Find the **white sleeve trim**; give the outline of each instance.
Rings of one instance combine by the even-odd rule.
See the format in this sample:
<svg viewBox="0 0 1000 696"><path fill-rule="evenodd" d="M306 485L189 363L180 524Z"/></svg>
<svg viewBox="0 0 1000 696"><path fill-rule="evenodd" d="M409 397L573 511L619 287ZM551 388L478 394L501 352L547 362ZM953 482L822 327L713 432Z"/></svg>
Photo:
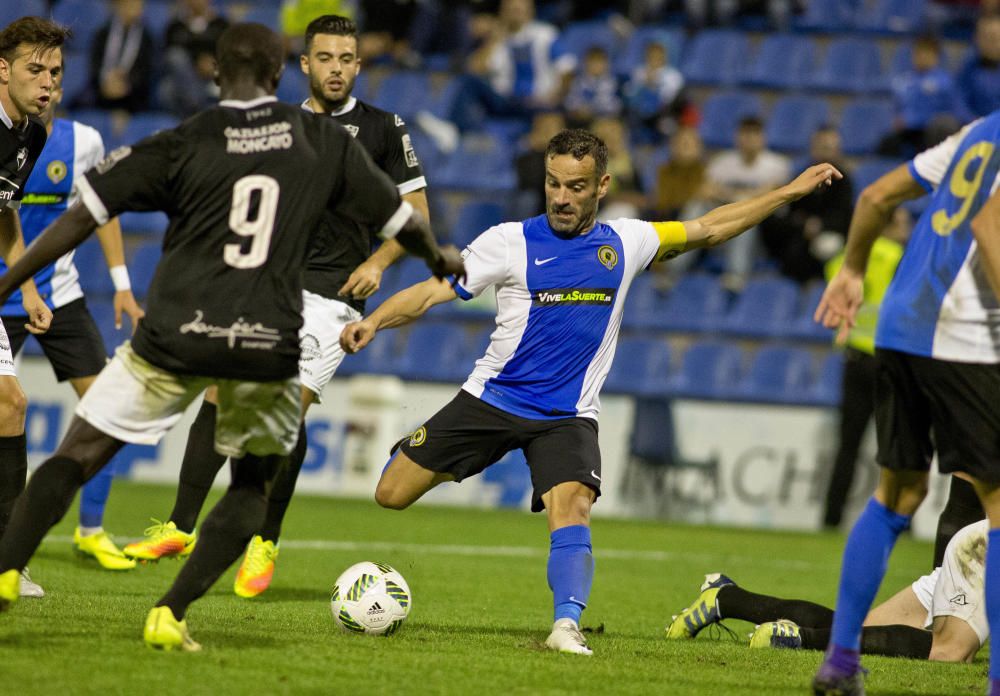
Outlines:
<svg viewBox="0 0 1000 696"><path fill-rule="evenodd" d="M89 211L99 226L107 223L109 219L109 214L103 202L94 190L85 176L80 176L74 184L80 196L80 200Z"/></svg>
<svg viewBox="0 0 1000 696"><path fill-rule="evenodd" d="M426 178L424 176L420 176L397 185L397 189L400 194L403 195L427 188Z"/></svg>
<svg viewBox="0 0 1000 696"><path fill-rule="evenodd" d="M411 204L406 201L402 201L399 207L384 225L379 235L384 241L395 237L412 215L414 210Z"/></svg>

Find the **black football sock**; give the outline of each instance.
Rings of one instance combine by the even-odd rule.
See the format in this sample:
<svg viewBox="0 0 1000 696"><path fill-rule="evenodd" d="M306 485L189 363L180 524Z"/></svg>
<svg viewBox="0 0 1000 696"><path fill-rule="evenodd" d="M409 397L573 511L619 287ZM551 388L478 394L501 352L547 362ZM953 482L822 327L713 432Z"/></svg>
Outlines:
<svg viewBox="0 0 1000 696"><path fill-rule="evenodd" d="M25 488L27 468L26 437L24 433L20 435L8 437L0 437L0 536L2 536L7 526L16 500Z"/></svg>
<svg viewBox="0 0 1000 696"><path fill-rule="evenodd" d="M267 513L264 524L260 531L260 535L264 541L271 541L277 543L281 530L282 523L294 492L298 476L301 470L307 451L307 436L305 426L301 425L296 446L287 459L287 464L280 468L268 499Z"/></svg>
<svg viewBox="0 0 1000 696"><path fill-rule="evenodd" d="M214 583L242 554L251 538L261 526L267 506L267 491L280 458L247 456L233 463L233 481L228 490L206 517L202 526L199 540L171 587L156 606L168 606L178 620L182 619L189 605L203 595Z"/></svg>
<svg viewBox="0 0 1000 696"><path fill-rule="evenodd" d="M788 619L803 627L832 627L833 610L815 603L802 600L792 600L753 593L735 585L729 585L721 588L717 596L717 605L722 619L739 619L759 624L780 619Z"/></svg>
<svg viewBox="0 0 1000 696"><path fill-rule="evenodd" d="M936 534L934 553L934 569L942 565L947 545L953 536L965 526L981 520L986 517L984 510L972 484L952 475L948 501L939 518Z"/></svg>
<svg viewBox="0 0 1000 696"><path fill-rule="evenodd" d="M42 464L34 474L22 495L17 498L7 529L0 541L0 573L14 568L20 570L25 567L47 533L65 514L72 503L74 497L85 481L83 468L77 461L64 457L53 457Z"/></svg>
<svg viewBox="0 0 1000 696"><path fill-rule="evenodd" d="M916 659L928 659L932 644L933 634L929 631L905 625L888 625L884 626L865 626L862 630L860 653L867 655L875 655ZM800 632L803 649L826 650L830 640L831 628L801 628Z"/></svg>
<svg viewBox="0 0 1000 696"><path fill-rule="evenodd" d="M194 530L205 500L218 472L227 458L214 450L214 438L217 406L205 400L191 426L181 467L180 479L176 495L174 507L169 519L174 522L179 530L190 533Z"/></svg>

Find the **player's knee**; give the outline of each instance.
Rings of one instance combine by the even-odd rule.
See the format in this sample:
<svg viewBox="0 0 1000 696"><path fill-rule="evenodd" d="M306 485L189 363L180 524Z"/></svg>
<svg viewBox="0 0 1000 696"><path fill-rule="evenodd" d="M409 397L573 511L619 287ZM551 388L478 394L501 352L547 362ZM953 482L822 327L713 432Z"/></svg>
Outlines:
<svg viewBox="0 0 1000 696"><path fill-rule="evenodd" d="M27 407L27 398L16 379L0 379L0 418L0 422L9 423L16 421L23 422Z"/></svg>
<svg viewBox="0 0 1000 696"><path fill-rule="evenodd" d="M941 642L935 641L932 645L928 658L931 661L957 663L970 661L976 651L969 651L965 646L959 645L949 642Z"/></svg>
<svg viewBox="0 0 1000 696"><path fill-rule="evenodd" d="M375 499L378 505L384 508L398 510L404 509L410 505L412 501L405 496L399 487L392 484L383 477L377 486L375 493Z"/></svg>

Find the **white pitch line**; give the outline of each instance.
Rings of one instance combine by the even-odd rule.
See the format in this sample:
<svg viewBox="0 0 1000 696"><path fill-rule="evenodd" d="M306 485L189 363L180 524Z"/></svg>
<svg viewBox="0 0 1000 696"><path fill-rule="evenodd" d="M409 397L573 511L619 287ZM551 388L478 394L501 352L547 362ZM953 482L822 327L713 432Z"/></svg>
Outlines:
<svg viewBox="0 0 1000 696"><path fill-rule="evenodd" d="M323 540L283 539L280 547L284 549L340 552L347 551L388 553L397 552L454 556L544 558L548 557L548 550L535 547L517 546L451 545L372 541L364 542L337 540ZM721 562L746 563L758 563L761 557L736 554L672 551L599 548L593 553L598 560L605 559L654 562L675 562L717 564ZM786 559L769 559L768 564L773 567L802 570L836 564L839 559L832 563L819 563L811 561ZM60 543L73 543L73 537L66 535L53 535L45 538L45 542ZM137 539L118 537L118 541L126 543Z"/></svg>

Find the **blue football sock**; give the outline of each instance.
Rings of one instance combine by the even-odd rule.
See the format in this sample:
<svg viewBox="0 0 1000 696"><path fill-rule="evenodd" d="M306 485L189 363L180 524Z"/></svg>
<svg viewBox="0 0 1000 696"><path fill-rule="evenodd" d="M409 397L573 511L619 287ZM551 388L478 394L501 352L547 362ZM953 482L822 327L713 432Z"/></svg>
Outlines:
<svg viewBox="0 0 1000 696"><path fill-rule="evenodd" d="M81 527L97 528L102 526L104 510L109 496L113 478L113 463L108 463L94 477L83 486L80 499L79 523Z"/></svg>
<svg viewBox="0 0 1000 696"><path fill-rule="evenodd" d="M582 525L575 525L558 529L551 533L550 552L547 569L548 582L554 596L554 620L569 618L579 623L582 612L587 603L593 579L594 565L589 527Z"/></svg>
<svg viewBox="0 0 1000 696"><path fill-rule="evenodd" d="M899 534L907 528L911 517L894 513L872 497L855 524L847 540L844 553L838 594L831 635L831 647L843 649L835 652L842 657L844 651L859 652L862 624L871 607L887 568L888 558Z"/></svg>
<svg viewBox="0 0 1000 696"><path fill-rule="evenodd" d="M986 556L985 575L984 579L986 611L988 622L992 635L1000 635L1000 529L994 528L989 530ZM991 680L992 693L1000 693L1000 649L990 649L989 675ZM999 632L994 634L993 629Z"/></svg>

